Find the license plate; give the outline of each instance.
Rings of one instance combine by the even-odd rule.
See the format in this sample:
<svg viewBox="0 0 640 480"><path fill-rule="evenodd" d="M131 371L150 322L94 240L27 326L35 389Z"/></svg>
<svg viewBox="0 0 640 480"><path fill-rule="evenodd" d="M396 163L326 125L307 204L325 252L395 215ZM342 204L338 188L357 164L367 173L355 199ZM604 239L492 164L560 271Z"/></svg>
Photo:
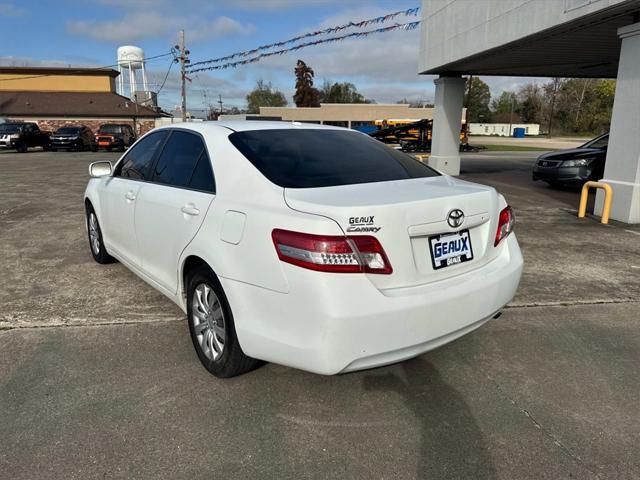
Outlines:
<svg viewBox="0 0 640 480"><path fill-rule="evenodd" d="M464 230L454 233L437 235L429 238L429 243L432 265L435 270L453 265L462 263L473 259L473 253L471 244L470 235L468 230Z"/></svg>
<svg viewBox="0 0 640 480"><path fill-rule="evenodd" d="M97 143L100 145L105 145L107 146L111 143L107 141L101 141Z"/></svg>

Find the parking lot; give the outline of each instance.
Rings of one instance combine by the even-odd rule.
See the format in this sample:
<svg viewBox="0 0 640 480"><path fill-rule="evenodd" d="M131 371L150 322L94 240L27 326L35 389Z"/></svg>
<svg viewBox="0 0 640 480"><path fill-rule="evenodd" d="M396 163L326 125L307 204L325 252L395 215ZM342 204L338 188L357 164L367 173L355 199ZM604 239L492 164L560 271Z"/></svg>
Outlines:
<svg viewBox="0 0 640 480"><path fill-rule="evenodd" d="M464 154L461 178L497 187L516 211L516 231L525 259L525 271L518 294L501 318L445 347L398 365L332 377L323 377L268 363L248 375L222 381L211 376L201 367L191 345L184 316L178 308L118 263L102 266L92 261L86 237L82 194L88 178L87 165L99 159L118 159L116 153L0 153L0 410L0 477L5 478L342 478L639 478L638 443L640 439L640 378L637 373L640 356L640 228L612 222L606 227L593 218L576 219L579 192L553 189L530 180L531 164L539 152L508 152Z"/></svg>

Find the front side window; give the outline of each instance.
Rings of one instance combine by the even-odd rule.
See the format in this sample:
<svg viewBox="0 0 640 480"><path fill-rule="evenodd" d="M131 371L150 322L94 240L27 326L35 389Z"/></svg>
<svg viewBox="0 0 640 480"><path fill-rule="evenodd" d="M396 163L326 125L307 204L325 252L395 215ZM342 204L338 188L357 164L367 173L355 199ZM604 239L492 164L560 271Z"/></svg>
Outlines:
<svg viewBox="0 0 640 480"><path fill-rule="evenodd" d="M310 188L389 181L425 177L439 176L439 173L408 155L393 149L375 139L356 132L337 130L309 129L274 129L236 132L228 136L231 143L269 180L276 185L287 188Z"/></svg>
<svg viewBox="0 0 640 480"><path fill-rule="evenodd" d="M188 187L190 180L202 154L205 150L204 142L200 136L189 132L179 130L175 130L171 134L164 147L156 163L152 177L152 181L159 183L180 187Z"/></svg>
<svg viewBox="0 0 640 480"><path fill-rule="evenodd" d="M151 176L151 167L156 151L163 142L167 134L167 131L159 131L150 134L134 145L127 153L117 169L114 175L117 176L139 180L149 180Z"/></svg>

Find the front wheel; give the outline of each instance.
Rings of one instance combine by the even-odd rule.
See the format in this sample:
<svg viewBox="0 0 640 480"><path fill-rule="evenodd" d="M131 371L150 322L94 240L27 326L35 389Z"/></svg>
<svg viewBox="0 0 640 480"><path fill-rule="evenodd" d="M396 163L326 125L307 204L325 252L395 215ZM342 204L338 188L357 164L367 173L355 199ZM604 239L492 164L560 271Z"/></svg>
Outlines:
<svg viewBox="0 0 640 480"><path fill-rule="evenodd" d="M86 212L88 236L92 255L94 259L97 263L104 264L112 263L116 260L108 254L104 245L101 229L95 212L92 207L88 207Z"/></svg>
<svg viewBox="0 0 640 480"><path fill-rule="evenodd" d="M199 267L187 279L188 324L192 341L199 359L203 365L210 373L219 378L228 378L250 371L257 365L257 361L245 355L241 348L237 338L233 317L229 304L219 281L210 269L206 267Z"/></svg>

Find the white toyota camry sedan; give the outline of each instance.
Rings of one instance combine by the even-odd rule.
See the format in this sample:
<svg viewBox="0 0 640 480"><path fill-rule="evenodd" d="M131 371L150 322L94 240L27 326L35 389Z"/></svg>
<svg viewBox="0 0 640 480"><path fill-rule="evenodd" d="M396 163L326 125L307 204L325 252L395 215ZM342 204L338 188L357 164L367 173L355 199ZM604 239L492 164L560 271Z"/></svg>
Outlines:
<svg viewBox="0 0 640 480"><path fill-rule="evenodd" d="M186 311L191 338L201 363L217 377L231 377L252 369L260 359L327 375L384 365L420 355L470 332L496 316L515 294L524 264L513 229L515 216L503 197L492 188L454 179L361 133L343 128L283 122L244 121L191 123L155 129L137 141L112 167L111 162L93 162L85 195L88 237L93 258L101 264L117 259Z"/></svg>

